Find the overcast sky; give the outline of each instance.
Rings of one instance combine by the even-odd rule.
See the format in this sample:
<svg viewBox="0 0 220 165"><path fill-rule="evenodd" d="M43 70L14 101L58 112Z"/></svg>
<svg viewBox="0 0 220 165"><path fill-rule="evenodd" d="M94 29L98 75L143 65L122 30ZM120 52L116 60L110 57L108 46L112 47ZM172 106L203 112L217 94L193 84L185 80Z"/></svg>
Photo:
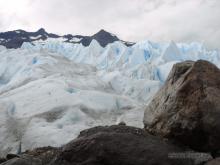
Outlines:
<svg viewBox="0 0 220 165"><path fill-rule="evenodd" d="M70 33L75 34L91 35L102 29L104 29L117 35L119 38L130 41L138 41L146 39L156 41L168 41L172 40L178 42L183 42L198 41L203 42L210 47L215 48L220 48L220 0L0 0L0 31L4 31L18 29L22 29L30 31L35 31L41 27L44 27L47 31L62 34Z"/></svg>

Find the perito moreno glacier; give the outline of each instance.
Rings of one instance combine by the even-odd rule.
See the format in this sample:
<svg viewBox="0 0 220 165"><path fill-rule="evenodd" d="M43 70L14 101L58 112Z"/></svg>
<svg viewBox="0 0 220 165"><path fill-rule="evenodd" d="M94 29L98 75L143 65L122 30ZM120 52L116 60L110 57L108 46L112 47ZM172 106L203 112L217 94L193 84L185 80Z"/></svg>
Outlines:
<svg viewBox="0 0 220 165"><path fill-rule="evenodd" d="M30 42L24 42L20 48L14 49L7 49L3 46L0 47L0 155L10 152L16 152L21 142L23 150L44 146L60 146L68 142L77 136L81 130L99 125L109 125L124 122L128 125L143 128L143 122L144 106L149 103L152 97L164 83L170 70L175 63L187 60L195 61L201 59L209 61L220 67L220 54L218 50L210 50L200 43L176 43L172 41L168 43L157 43L146 40L128 46L121 40L110 43L103 48L94 38L87 47L80 43L72 43L64 42L64 37L52 38L49 37L45 40L38 40Z"/></svg>

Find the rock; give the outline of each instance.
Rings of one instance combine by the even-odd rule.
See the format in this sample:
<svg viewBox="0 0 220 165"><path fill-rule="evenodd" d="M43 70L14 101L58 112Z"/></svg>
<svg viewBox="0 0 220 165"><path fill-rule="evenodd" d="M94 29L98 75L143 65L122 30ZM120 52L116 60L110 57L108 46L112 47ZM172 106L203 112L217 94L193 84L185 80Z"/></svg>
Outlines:
<svg viewBox="0 0 220 165"><path fill-rule="evenodd" d="M220 165L220 158L215 158L217 159L214 159L206 163L205 165Z"/></svg>
<svg viewBox="0 0 220 165"><path fill-rule="evenodd" d="M145 132L144 130L137 128L120 125L116 125L114 126L96 127L81 132L78 138L64 146L61 153L57 158L52 164L53 165L114 165L178 165L184 165L193 164L191 159L177 159L169 158L168 154L174 153L183 152L184 150L158 137L156 137Z"/></svg>
<svg viewBox="0 0 220 165"><path fill-rule="evenodd" d="M8 161L4 161L6 162L0 165L49 165L50 162L57 157L57 156L61 151L61 149L60 148L48 147L44 147L42 148L38 148L31 151L27 151L23 153L18 157L13 157L15 158L10 157L10 161L8 158Z"/></svg>
<svg viewBox="0 0 220 165"><path fill-rule="evenodd" d="M6 159L9 160L14 158L18 158L19 156L15 154L7 154Z"/></svg>
<svg viewBox="0 0 220 165"><path fill-rule="evenodd" d="M126 126L126 123L123 121L118 124L118 125L122 125Z"/></svg>
<svg viewBox="0 0 220 165"><path fill-rule="evenodd" d="M40 160L41 160L42 164L42 165L46 165L50 163L53 160L60 154L61 150L61 148L49 147L41 147L43 148L38 148L31 151L27 151L23 154L29 155Z"/></svg>
<svg viewBox="0 0 220 165"><path fill-rule="evenodd" d="M9 160L1 164L2 165L42 165L42 161L39 159L32 157L28 155L24 155L18 158L19 157L17 157Z"/></svg>
<svg viewBox="0 0 220 165"><path fill-rule="evenodd" d="M195 150L202 151L210 151L214 153L220 149L220 77L220 71L216 66L209 62L201 60L196 62L188 61L176 64L174 66L165 83L165 84L155 96L151 102L146 108L144 118L145 129L154 134L164 137L177 140L179 142L190 147Z"/></svg>
<svg viewBox="0 0 220 165"><path fill-rule="evenodd" d="M0 158L0 163L6 162L8 160L5 158Z"/></svg>
<svg viewBox="0 0 220 165"><path fill-rule="evenodd" d="M27 151L16 157L5 162L0 165L193 165L195 161L189 157L182 157L181 154L187 155L189 150L186 150L185 148L175 145L169 141L155 136L151 135L142 129L138 128L121 125L116 125L112 126L105 126L95 127L81 132L79 136L74 140L60 148L48 147L38 148L31 151Z"/></svg>

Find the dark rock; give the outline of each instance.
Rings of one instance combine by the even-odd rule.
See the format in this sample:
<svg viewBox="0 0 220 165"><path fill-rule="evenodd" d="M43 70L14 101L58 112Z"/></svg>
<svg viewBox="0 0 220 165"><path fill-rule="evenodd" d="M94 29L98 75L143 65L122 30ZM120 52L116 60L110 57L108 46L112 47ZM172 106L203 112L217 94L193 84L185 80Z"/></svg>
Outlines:
<svg viewBox="0 0 220 165"><path fill-rule="evenodd" d="M7 154L6 159L9 160L14 158L18 158L19 156L15 154Z"/></svg>
<svg viewBox="0 0 220 165"><path fill-rule="evenodd" d="M168 157L169 154L175 152L182 152L185 151L160 138L151 135L147 133L141 129L127 126L118 125L116 126L96 127L81 132L78 138L64 146L61 153L57 158L52 164L53 165L113 165L178 165L193 164L191 159L172 159Z"/></svg>
<svg viewBox="0 0 220 165"><path fill-rule="evenodd" d="M58 156L61 152L61 148L49 147L41 147L43 148L38 148L31 151L27 151L23 154L29 155L40 160L42 161L40 162L44 165L47 165L48 164Z"/></svg>
<svg viewBox="0 0 220 165"><path fill-rule="evenodd" d="M210 151L214 153L220 149L220 77L220 71L216 66L209 62L201 60L194 62L189 61L175 64L165 84L155 96L146 109L144 119L145 129L154 134L162 136L167 138L174 139L190 147L195 150L202 151Z"/></svg>
<svg viewBox="0 0 220 165"><path fill-rule="evenodd" d="M60 154L61 150L60 148L48 147L44 147L42 148L38 148L31 151L27 151L23 153L18 157L13 157L15 158L10 157L10 160L7 156L8 159L9 160L2 164L3 165L49 165L51 161L52 161Z"/></svg>
<svg viewBox="0 0 220 165"><path fill-rule="evenodd" d="M0 163L6 162L8 160L5 158L0 158Z"/></svg>
<svg viewBox="0 0 220 165"><path fill-rule="evenodd" d="M106 30L101 29L103 30L101 30L97 33L95 34L90 38L94 39L99 42L102 47L105 47L107 44L112 43L116 41L119 41L118 37L110 33L105 31Z"/></svg>
<svg viewBox="0 0 220 165"><path fill-rule="evenodd" d="M41 160L27 155L23 155L22 157L11 159L1 164L2 165L42 165L42 164Z"/></svg>
<svg viewBox="0 0 220 165"><path fill-rule="evenodd" d="M193 165L195 161L193 158L177 157L173 157L172 154L187 154L186 149L182 147L175 145L169 141L155 136L151 135L142 129L121 125L114 125L116 126L95 127L81 132L79 136L74 140L64 146L60 148L48 147L38 148L31 151L27 151L23 153L18 157L8 160L0 165Z"/></svg>
<svg viewBox="0 0 220 165"><path fill-rule="evenodd" d="M215 158L217 159L214 159L206 163L205 165L220 165L220 158Z"/></svg>
<svg viewBox="0 0 220 165"><path fill-rule="evenodd" d="M122 121L123 122L121 122L117 125L121 125L126 126L126 123Z"/></svg>

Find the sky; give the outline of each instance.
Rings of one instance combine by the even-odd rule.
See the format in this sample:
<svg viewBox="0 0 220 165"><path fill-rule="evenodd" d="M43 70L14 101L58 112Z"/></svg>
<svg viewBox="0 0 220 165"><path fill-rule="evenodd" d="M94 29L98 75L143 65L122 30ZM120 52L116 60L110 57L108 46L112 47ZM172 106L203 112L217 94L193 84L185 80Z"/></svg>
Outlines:
<svg viewBox="0 0 220 165"><path fill-rule="evenodd" d="M171 41L180 42L194 42L192 41L202 42L210 48L220 48L220 0L0 0L0 31L5 31L19 29L23 29L29 31L35 31L42 27L46 29L46 31L61 34L65 34L69 33L74 34L91 35L97 32L101 29L105 29L105 30L115 34L120 38L127 41L132 41L151 40L157 42Z"/></svg>

